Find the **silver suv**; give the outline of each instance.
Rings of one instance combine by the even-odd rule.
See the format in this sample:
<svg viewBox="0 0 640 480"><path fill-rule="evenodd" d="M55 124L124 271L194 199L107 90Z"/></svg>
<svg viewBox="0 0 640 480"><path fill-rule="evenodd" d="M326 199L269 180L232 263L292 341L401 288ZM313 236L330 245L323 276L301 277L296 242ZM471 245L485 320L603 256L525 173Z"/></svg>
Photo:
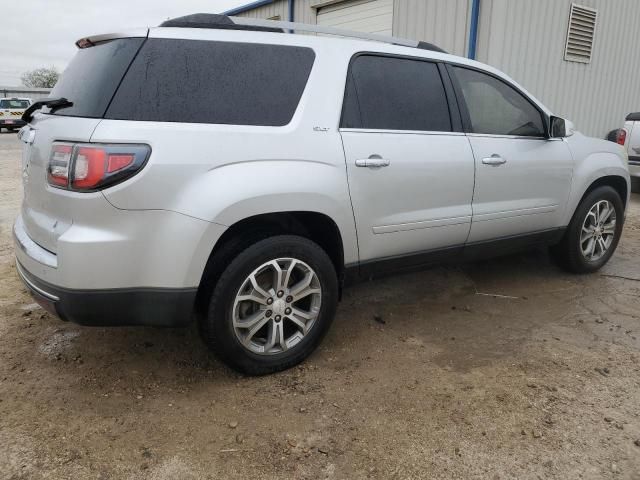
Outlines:
<svg viewBox="0 0 640 480"><path fill-rule="evenodd" d="M629 193L627 157L620 145L580 135L504 74L478 62L447 54L430 44L303 25L200 14L167 21L158 28L81 39L77 54L49 98L28 108L20 137L25 143L23 164L24 202L14 227L18 272L38 300L61 318L87 325L133 325L182 326L197 318L205 341L229 366L249 374L264 374L293 366L312 353L331 325L343 285L357 280L445 261L499 254L534 245L549 245L558 261L572 272L594 272L608 261L619 242ZM291 30L305 30L323 35L287 34Z"/></svg>

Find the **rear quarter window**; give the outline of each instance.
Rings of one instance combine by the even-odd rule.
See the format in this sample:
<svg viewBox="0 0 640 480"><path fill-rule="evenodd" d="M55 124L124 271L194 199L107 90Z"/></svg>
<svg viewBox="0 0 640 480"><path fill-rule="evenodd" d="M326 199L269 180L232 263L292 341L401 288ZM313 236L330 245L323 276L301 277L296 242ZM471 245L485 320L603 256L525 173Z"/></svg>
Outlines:
<svg viewBox="0 0 640 480"><path fill-rule="evenodd" d="M291 121L306 85L315 59L314 51L304 47L192 40L160 39L148 39L132 64L106 113L105 118L144 121L177 122L264 126L284 126Z"/></svg>

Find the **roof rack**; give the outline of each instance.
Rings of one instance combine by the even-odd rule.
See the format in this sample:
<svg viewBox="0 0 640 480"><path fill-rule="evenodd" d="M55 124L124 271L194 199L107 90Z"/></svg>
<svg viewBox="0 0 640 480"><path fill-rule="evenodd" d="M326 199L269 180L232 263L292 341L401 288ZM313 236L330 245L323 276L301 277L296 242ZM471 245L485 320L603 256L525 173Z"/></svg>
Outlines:
<svg viewBox="0 0 640 480"><path fill-rule="evenodd" d="M395 45L446 53L444 50L430 43L382 35L357 32L329 27L299 23L240 17L232 17L224 15L198 13L168 20L162 23L159 27L202 28L262 31L279 33L290 32L308 32L373 41Z"/></svg>

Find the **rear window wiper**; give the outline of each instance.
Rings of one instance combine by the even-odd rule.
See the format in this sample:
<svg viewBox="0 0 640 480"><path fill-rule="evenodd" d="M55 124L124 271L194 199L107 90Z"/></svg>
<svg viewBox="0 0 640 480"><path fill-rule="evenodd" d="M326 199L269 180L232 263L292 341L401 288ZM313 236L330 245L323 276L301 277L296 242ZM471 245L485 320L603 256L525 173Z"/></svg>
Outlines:
<svg viewBox="0 0 640 480"><path fill-rule="evenodd" d="M58 98L56 99L46 99L41 101L37 101L27 108L22 116L22 120L28 123L30 122L33 116L33 113L43 107L49 107L51 113L57 109L72 106L74 103L65 98Z"/></svg>

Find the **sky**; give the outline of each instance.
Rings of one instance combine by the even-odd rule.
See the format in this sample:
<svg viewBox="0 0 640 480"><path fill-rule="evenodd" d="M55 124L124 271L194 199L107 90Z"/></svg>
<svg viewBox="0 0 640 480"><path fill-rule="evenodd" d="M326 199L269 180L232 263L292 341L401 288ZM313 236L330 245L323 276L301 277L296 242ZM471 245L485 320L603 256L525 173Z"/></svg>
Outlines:
<svg viewBox="0 0 640 480"><path fill-rule="evenodd" d="M121 31L124 28L156 26L166 19L194 13L218 13L251 2L251 0L21 0L2 0L0 15L3 19L0 31L0 86L19 86L22 73L37 68L54 66L61 72L76 52L75 41L89 35Z"/></svg>

